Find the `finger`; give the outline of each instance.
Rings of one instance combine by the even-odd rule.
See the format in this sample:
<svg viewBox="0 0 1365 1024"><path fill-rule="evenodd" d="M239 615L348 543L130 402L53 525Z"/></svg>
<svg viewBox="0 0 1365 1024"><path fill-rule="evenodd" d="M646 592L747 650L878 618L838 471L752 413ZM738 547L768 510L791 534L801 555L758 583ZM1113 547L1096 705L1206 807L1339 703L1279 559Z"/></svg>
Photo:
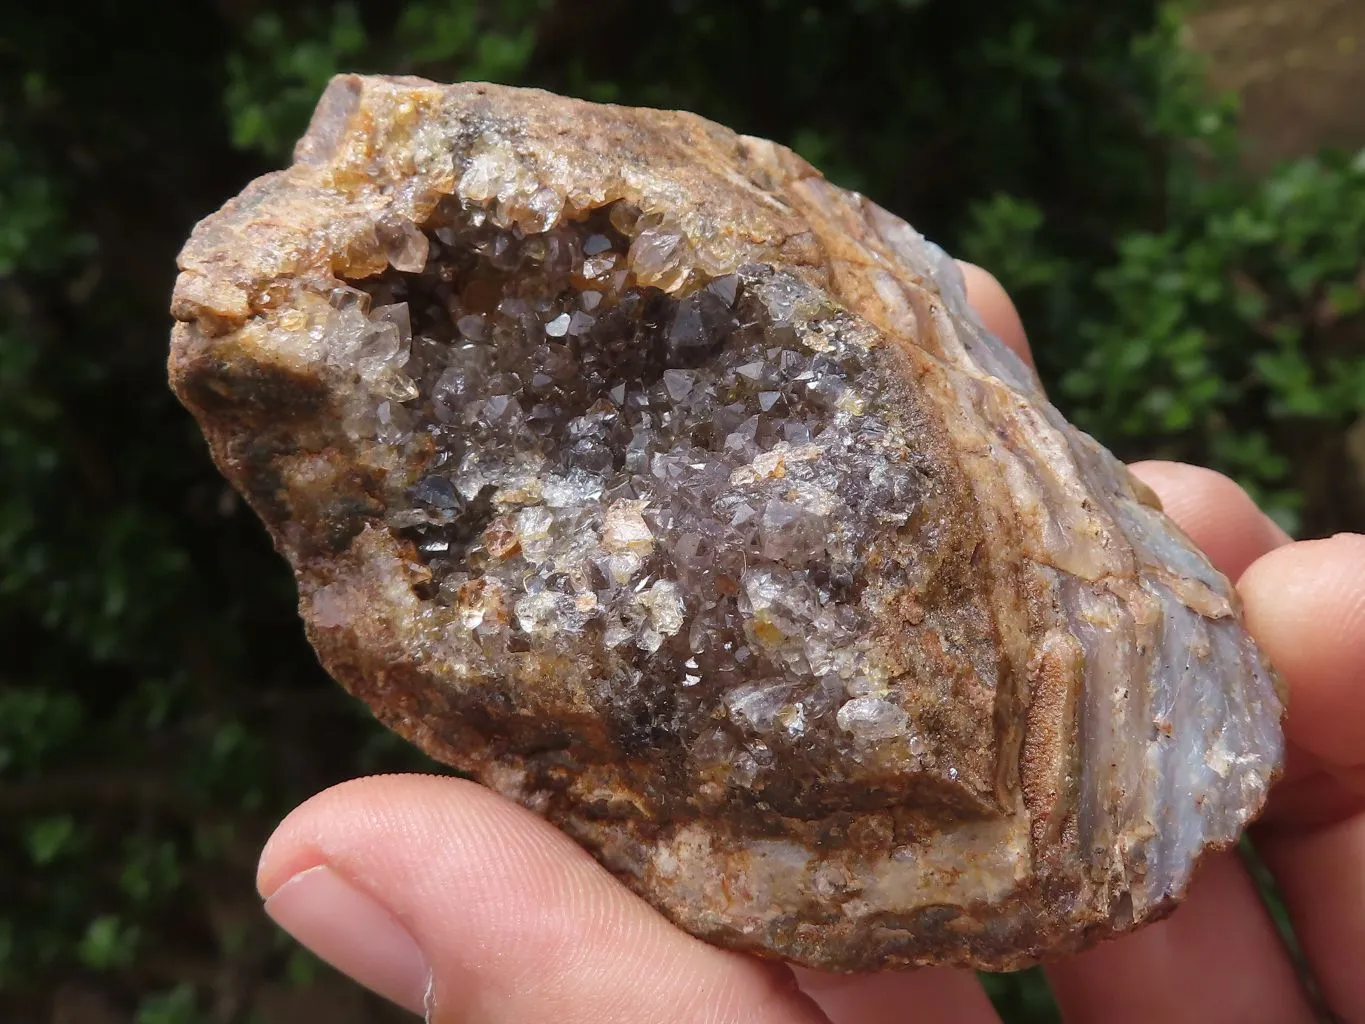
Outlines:
<svg viewBox="0 0 1365 1024"><path fill-rule="evenodd" d="M981 985L971 971L943 968L927 968L914 971L842 976L798 968L795 972L799 986L815 1001L834 1024L905 1024L909 1021L954 1024L998 1024L999 1019Z"/></svg>
<svg viewBox="0 0 1365 1024"><path fill-rule="evenodd" d="M1365 814L1357 814L1340 822L1293 836L1272 836L1259 841L1257 847L1276 880L1277 886L1288 910L1295 933L1325 1002L1340 1021L1365 1020L1365 982L1361 969L1365 948L1365 819Z"/></svg>
<svg viewBox="0 0 1365 1024"><path fill-rule="evenodd" d="M1249 876L1233 854L1214 854L1201 868L1184 904L1168 919L1045 969L1064 1019L1075 1024L1147 1024L1160 1020L1240 1024L1310 1024L1314 1017L1272 923Z"/></svg>
<svg viewBox="0 0 1365 1024"><path fill-rule="evenodd" d="M1032 355L1021 319L1014 304L1005 289L993 275L979 266L962 261L957 261L964 278L968 301L976 311L989 331L994 334L1030 366L1034 366Z"/></svg>
<svg viewBox="0 0 1365 1024"><path fill-rule="evenodd" d="M1292 791L1276 794L1270 818L1257 835L1257 846L1276 879L1299 940L1328 1005L1342 1020L1365 1020L1365 979L1360 970L1365 942L1365 744L1365 536L1341 535L1324 540L1306 541L1270 553L1250 567L1240 585L1250 625L1272 661L1289 680L1290 700L1286 729L1292 743L1317 759L1321 773L1298 781Z"/></svg>
<svg viewBox="0 0 1365 1024"><path fill-rule="evenodd" d="M1365 535L1345 534L1323 540L1305 541L1268 554L1250 567L1239 584L1250 628L1291 686L1291 702L1286 726L1289 740L1332 765L1346 768L1365 763Z"/></svg>
<svg viewBox="0 0 1365 1024"><path fill-rule="evenodd" d="M1229 478L1212 470L1175 462L1147 461L1132 464L1131 471L1157 493L1166 512L1208 557L1215 567L1232 580L1237 580L1251 563L1268 551L1289 542L1289 536L1261 511L1241 487Z"/></svg>
<svg viewBox="0 0 1365 1024"><path fill-rule="evenodd" d="M532 814L489 791L458 779L392 775L360 780L327 791L300 807L281 824L262 855L257 884L277 922L326 961L413 1011L420 1012L429 989L431 1022L606 1024L761 1022L765 1024L819 1024L827 1019L797 988L788 969L715 949L679 931L623 887L566 836Z"/></svg>
<svg viewBox="0 0 1365 1024"><path fill-rule="evenodd" d="M1047 969L1056 998L1069 1020L1119 1022L1160 1019L1287 1022L1312 1020L1311 1011L1275 928L1250 877L1235 856L1215 855L1201 868L1183 905L1169 919ZM1174 463L1148 462L1132 466L1133 472L1155 491L1168 513L1222 572L1234 579L1257 558L1288 539L1232 480L1211 471Z"/></svg>

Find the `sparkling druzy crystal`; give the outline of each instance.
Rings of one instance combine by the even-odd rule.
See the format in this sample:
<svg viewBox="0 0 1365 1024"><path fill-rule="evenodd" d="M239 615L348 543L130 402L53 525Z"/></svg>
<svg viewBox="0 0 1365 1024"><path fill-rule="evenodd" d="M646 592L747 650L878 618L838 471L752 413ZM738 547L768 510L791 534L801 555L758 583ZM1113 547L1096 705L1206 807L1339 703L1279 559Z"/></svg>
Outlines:
<svg viewBox="0 0 1365 1024"><path fill-rule="evenodd" d="M1183 895L1201 853L1231 844L1260 807L1283 756L1276 678L1243 629L1235 593L1120 464L1049 405L1031 371L980 326L951 261L898 218L825 180L791 152L684 114L605 107L501 87L342 77L329 87L289 169L263 178L198 226L181 255L170 371L175 390L201 422L219 466L258 511L297 574L303 620L325 666L395 731L554 822L681 927L715 942L835 970L943 962L1004 969L1072 950L1162 915Z"/></svg>

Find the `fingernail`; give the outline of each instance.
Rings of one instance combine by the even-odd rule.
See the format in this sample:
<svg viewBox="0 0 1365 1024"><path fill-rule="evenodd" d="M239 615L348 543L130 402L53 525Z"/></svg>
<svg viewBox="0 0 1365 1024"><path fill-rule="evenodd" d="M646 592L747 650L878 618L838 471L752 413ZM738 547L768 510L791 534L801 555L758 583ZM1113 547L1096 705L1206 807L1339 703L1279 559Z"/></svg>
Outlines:
<svg viewBox="0 0 1365 1024"><path fill-rule="evenodd" d="M368 988L417 1014L422 1014L431 971L425 956L412 936L389 911L324 864L303 871L283 883L265 902L266 913L282 928L314 954Z"/></svg>

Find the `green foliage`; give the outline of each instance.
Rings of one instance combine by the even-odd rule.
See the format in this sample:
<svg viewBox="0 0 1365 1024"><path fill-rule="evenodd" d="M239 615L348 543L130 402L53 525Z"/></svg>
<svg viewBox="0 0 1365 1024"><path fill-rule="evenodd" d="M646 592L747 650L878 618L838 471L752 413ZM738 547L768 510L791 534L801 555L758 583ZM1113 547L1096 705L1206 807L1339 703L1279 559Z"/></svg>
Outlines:
<svg viewBox="0 0 1365 1024"><path fill-rule="evenodd" d="M1144 68L1154 86L1139 135L1160 152L1157 207L1115 212L1112 252L1100 263L1077 251L1034 199L999 193L973 204L962 252L994 270L1016 297L1035 329L1040 365L1058 400L1080 424L1125 455L1159 455L1210 466L1236 477L1288 530L1300 529L1306 496L1287 453L1309 433L1338 435L1365 412L1365 352L1336 342L1365 320L1365 278L1361 272L1365 235L1365 154L1326 153L1287 163L1257 181L1240 171L1233 103L1208 98L1198 61L1178 46L1179 24L1169 9L1153 31L1132 40L1133 67Z"/></svg>
<svg viewBox="0 0 1365 1024"><path fill-rule="evenodd" d="M1365 357L1335 353L1320 341L1324 332L1362 309L1359 242L1365 235L1365 161L1329 157L1294 162L1239 194L1202 197L1164 232L1134 234L1121 241L1118 264L1103 271L1097 282L1116 313L1111 319L1086 325L1086 355L1061 381L1065 394L1083 411L1082 423L1107 434L1171 450L1183 458L1212 465L1238 478L1293 530L1302 494L1290 486L1289 461L1273 438L1281 423L1324 423L1338 430L1365 412Z"/></svg>
<svg viewBox="0 0 1365 1024"><path fill-rule="evenodd" d="M30 859L34 866L41 867L56 861L59 857L73 853L79 845L77 841L77 828L74 818L68 814L59 814L25 821L23 830Z"/></svg>
<svg viewBox="0 0 1365 1024"><path fill-rule="evenodd" d="M841 183L864 190L951 249L994 270L1018 298L1046 381L1069 413L1123 454L1188 458L1234 473L1286 523L1317 533L1365 522L1365 495L1347 485L1343 429L1365 413L1365 156L1321 153L1252 178L1239 167L1234 104L1208 95L1198 61L1180 47L1178 13L1147 0L957 4L925 1L669 0L649 7L604 1L589 14L567 0L303 0L290 4L152 1L92 8L75 34L60 27L62 11L21 4L0 29L0 622L9 643L0 673L0 906L0 1018L48 1020L51 996L70 984L93 987L136 1024L248 1021L255 991L268 983L307 987L327 974L263 921L250 870L268 827L298 799L345 776L425 763L370 720L321 674L298 629L291 582L253 518L220 482L193 427L165 389L166 309L176 248L193 222L287 154L330 75L349 70L528 83L602 100L689 108L746 131L786 141ZM1056 1020L1040 974L989 979L990 992L1010 1022Z"/></svg>
<svg viewBox="0 0 1365 1024"><path fill-rule="evenodd" d="M1043 219L1036 205L1000 195L977 206L966 251L993 268L1024 303L1032 303L1072 346L1040 350L1042 366L1078 422L1126 454L1151 453L1212 466L1240 480L1289 530L1297 528L1304 496L1293 480L1283 438L1310 425L1336 433L1365 413L1365 356L1333 345L1333 334L1365 309L1359 250L1365 234L1365 156L1322 155L1281 166L1259 182L1220 178L1218 186L1180 192L1163 231L1134 230L1116 239L1116 260L1095 274L1065 257L1046 239ZM1073 309L1097 305L1106 315L1070 323Z"/></svg>

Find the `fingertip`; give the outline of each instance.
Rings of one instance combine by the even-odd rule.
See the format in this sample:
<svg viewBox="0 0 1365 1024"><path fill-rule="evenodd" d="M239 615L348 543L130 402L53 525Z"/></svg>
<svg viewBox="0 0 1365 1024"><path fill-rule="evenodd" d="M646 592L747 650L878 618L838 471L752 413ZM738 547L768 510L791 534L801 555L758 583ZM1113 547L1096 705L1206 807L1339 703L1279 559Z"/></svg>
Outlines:
<svg viewBox="0 0 1365 1024"><path fill-rule="evenodd" d="M1272 551L1251 564L1238 583L1250 630L1289 684L1290 696L1286 728L1291 740L1332 764L1347 767L1365 763L1365 534L1340 534L1330 538L1298 542Z"/></svg>
<svg viewBox="0 0 1365 1024"><path fill-rule="evenodd" d="M977 312L986 327L1027 363L1032 367L1034 364L1023 323L1014 304L1007 291L993 275L977 265L959 260L958 264L963 275L968 301Z"/></svg>
<svg viewBox="0 0 1365 1024"><path fill-rule="evenodd" d="M1226 852L1206 855L1181 905L1167 918L1044 967L1065 1021L1102 1021L1106 1024L1148 1024L1153 1021L1271 1021L1293 1024L1312 1020L1272 920L1258 896L1256 886L1234 854Z"/></svg>
<svg viewBox="0 0 1365 1024"><path fill-rule="evenodd" d="M420 796L428 787L469 786L476 790L480 788L461 779L430 776L390 774L364 777L342 782L314 795L292 810L277 826L263 848L257 866L256 881L258 893L266 900L284 884L301 873L327 862L330 855L345 848L354 837L375 832L384 833L389 805L409 794Z"/></svg>
<svg viewBox="0 0 1365 1024"><path fill-rule="evenodd" d="M307 820L311 810L310 805L319 798L315 796L289 813L274 830L261 851L256 870L256 886L259 896L266 901L292 878L323 863L326 859L301 833L299 822Z"/></svg>

